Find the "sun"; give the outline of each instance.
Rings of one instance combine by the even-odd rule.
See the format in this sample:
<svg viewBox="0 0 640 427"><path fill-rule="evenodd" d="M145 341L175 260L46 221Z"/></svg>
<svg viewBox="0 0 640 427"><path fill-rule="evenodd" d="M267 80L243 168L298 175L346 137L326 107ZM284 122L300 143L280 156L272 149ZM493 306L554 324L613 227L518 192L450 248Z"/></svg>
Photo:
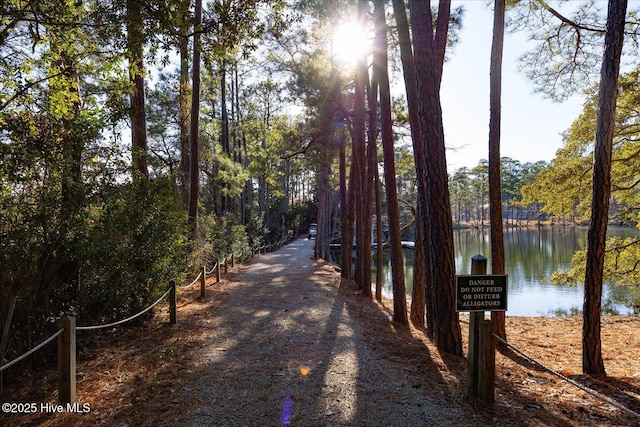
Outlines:
<svg viewBox="0 0 640 427"><path fill-rule="evenodd" d="M331 51L335 58L342 63L349 66L354 66L357 59L369 53L371 49L371 39L368 33L357 24L350 22L345 22L337 26L331 38Z"/></svg>

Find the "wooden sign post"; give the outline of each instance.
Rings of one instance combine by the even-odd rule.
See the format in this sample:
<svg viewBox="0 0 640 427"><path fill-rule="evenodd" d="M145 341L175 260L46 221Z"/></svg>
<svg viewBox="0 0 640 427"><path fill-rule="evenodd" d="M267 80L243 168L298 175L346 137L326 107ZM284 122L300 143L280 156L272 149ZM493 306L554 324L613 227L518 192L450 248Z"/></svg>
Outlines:
<svg viewBox="0 0 640 427"><path fill-rule="evenodd" d="M465 311L470 312L469 321L468 374L468 393L470 397L478 398L489 403L493 403L495 399L495 354L496 342L492 334L493 330L493 324L491 320L485 320L484 311L507 311L507 275L486 275L487 258L481 255L475 255L472 259L471 275L461 275L456 277L456 308L458 312Z"/></svg>

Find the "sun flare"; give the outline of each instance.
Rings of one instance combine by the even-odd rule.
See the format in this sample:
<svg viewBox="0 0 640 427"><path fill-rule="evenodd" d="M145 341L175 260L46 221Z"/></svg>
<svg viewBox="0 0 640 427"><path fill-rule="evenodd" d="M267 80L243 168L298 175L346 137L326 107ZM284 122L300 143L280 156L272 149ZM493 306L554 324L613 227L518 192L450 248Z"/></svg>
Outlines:
<svg viewBox="0 0 640 427"><path fill-rule="evenodd" d="M332 43L332 51L336 59L348 65L354 65L357 59L363 55L367 55L370 50L370 39L366 31L356 24L352 23L344 23L337 27L331 39Z"/></svg>

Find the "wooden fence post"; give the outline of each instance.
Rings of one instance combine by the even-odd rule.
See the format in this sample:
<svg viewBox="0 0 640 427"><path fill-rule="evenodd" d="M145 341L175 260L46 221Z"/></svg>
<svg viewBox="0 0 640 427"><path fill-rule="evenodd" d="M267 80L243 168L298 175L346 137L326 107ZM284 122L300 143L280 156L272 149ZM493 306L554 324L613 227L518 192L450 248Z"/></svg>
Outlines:
<svg viewBox="0 0 640 427"><path fill-rule="evenodd" d="M206 281L206 267L204 266L203 265L201 273L200 288L200 297L204 298L205 297L206 289L205 291Z"/></svg>
<svg viewBox="0 0 640 427"><path fill-rule="evenodd" d="M478 366L477 397L487 403L494 403L495 399L495 360L496 340L493 334L493 321L489 320L481 320L479 327L479 345Z"/></svg>
<svg viewBox="0 0 640 427"><path fill-rule="evenodd" d="M169 301L170 315L170 324L177 324L177 304L176 285L175 281L172 280L170 283Z"/></svg>
<svg viewBox="0 0 640 427"><path fill-rule="evenodd" d="M216 270L216 281L217 283L220 282L220 277L221 273L220 270L221 266L220 263L220 259L218 259L217 262L215 270Z"/></svg>
<svg viewBox="0 0 640 427"><path fill-rule="evenodd" d="M479 325L484 319L484 311L472 311L469 315L469 332L468 355L468 393L470 397L478 397L478 361L480 348L479 333ZM487 258L479 254L472 257L471 275L481 275L486 274L487 264Z"/></svg>
<svg viewBox="0 0 640 427"><path fill-rule="evenodd" d="M60 404L76 403L76 317L66 316L58 320L58 328L63 329L63 333L58 336L58 386L59 400Z"/></svg>
<svg viewBox="0 0 640 427"><path fill-rule="evenodd" d="M230 258L231 262L231 266L233 269L234 265L234 253L232 251Z"/></svg>

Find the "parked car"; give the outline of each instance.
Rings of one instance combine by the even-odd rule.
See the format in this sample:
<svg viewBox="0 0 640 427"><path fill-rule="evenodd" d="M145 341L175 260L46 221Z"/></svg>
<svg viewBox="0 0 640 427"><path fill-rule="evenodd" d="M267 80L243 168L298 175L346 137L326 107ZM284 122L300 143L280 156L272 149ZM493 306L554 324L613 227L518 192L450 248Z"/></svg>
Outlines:
<svg viewBox="0 0 640 427"><path fill-rule="evenodd" d="M317 234L317 224L310 224L309 230L308 239L316 238Z"/></svg>

